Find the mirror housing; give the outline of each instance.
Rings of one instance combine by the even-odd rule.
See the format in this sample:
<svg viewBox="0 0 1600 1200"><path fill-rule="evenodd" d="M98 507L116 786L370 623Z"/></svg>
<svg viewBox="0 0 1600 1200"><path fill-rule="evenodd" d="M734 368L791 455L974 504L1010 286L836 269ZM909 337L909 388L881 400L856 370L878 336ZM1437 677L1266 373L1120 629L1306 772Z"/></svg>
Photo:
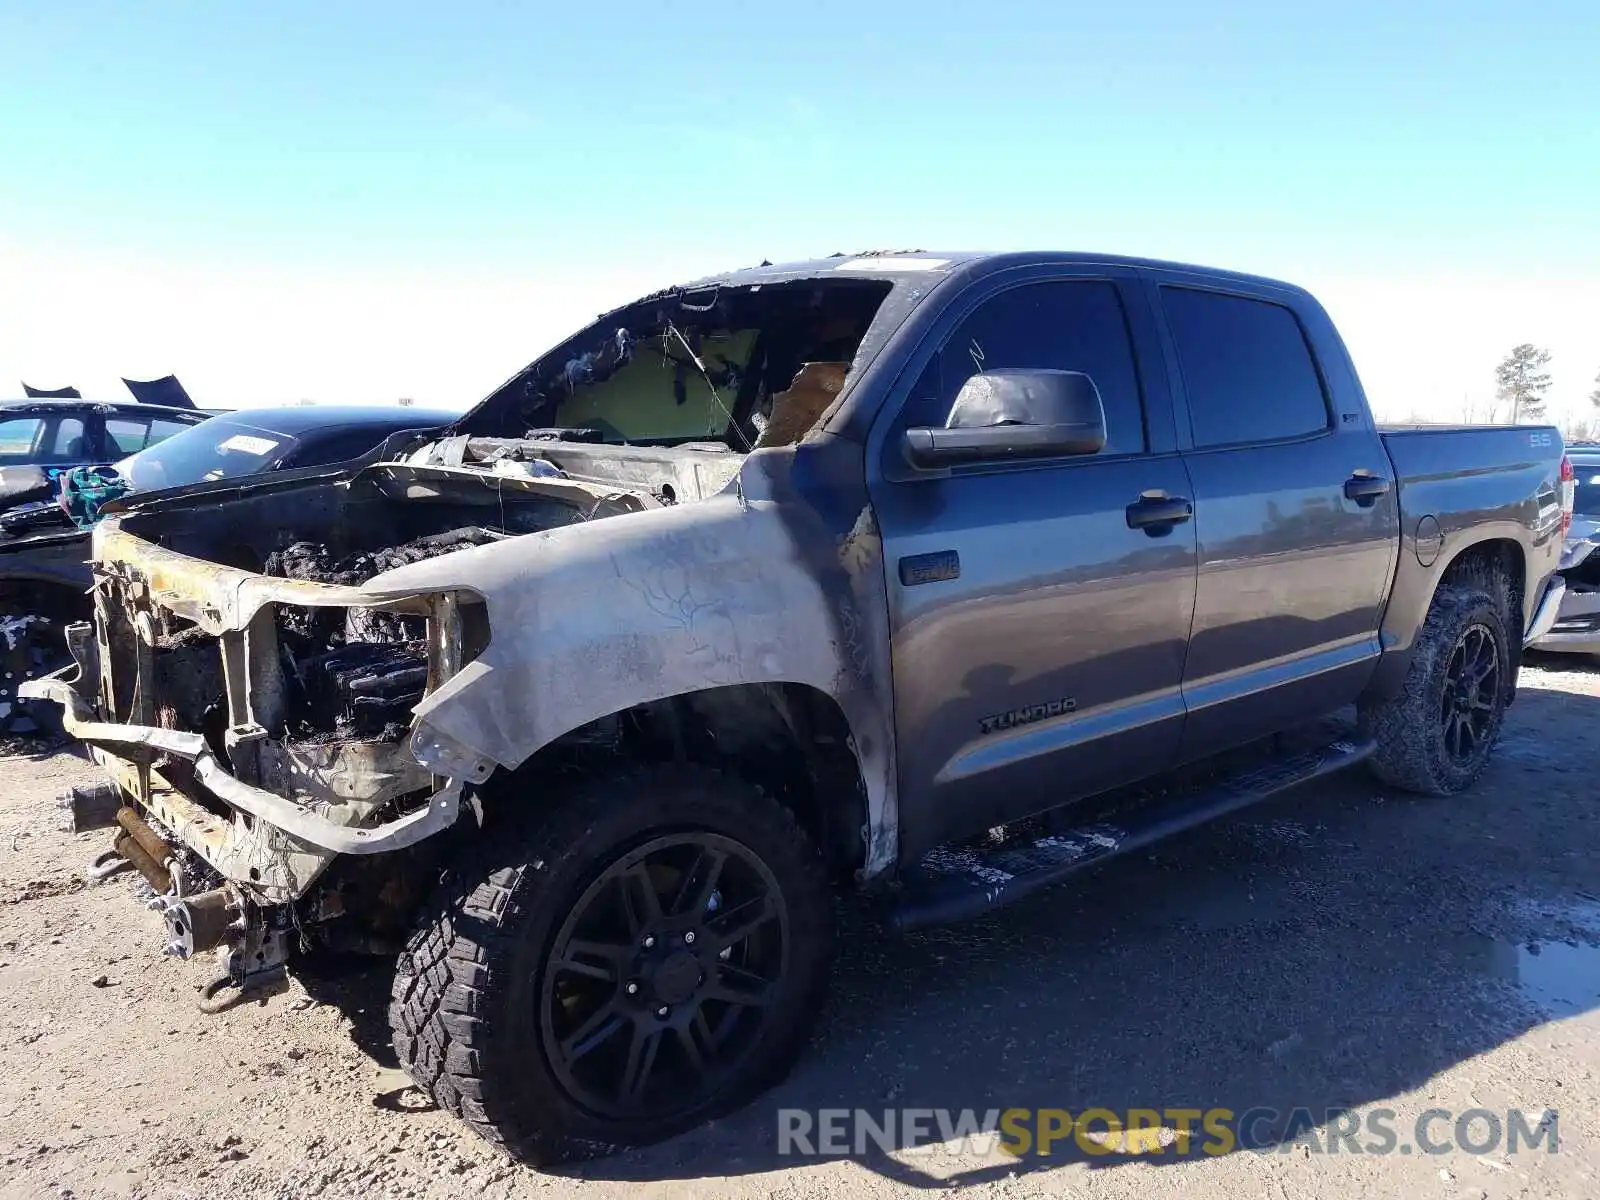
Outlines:
<svg viewBox="0 0 1600 1200"><path fill-rule="evenodd" d="M939 469L963 463L1095 454L1105 447L1106 433L1103 405L1093 380L1085 373L1050 369L999 369L970 377L958 392L945 427L915 427L906 429L901 443L907 460L920 469Z"/></svg>

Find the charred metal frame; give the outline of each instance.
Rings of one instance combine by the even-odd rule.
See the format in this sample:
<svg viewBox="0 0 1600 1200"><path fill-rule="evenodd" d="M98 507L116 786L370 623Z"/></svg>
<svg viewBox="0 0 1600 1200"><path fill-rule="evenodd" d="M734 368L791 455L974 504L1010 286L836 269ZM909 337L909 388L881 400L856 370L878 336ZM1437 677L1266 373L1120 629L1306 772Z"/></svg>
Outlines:
<svg viewBox="0 0 1600 1200"><path fill-rule="evenodd" d="M408 742L347 741L303 746L286 740L286 689L275 618L279 604L397 611L425 617L429 693L460 671L466 655L460 597L452 591L377 602L351 588L303 581L267 580L269 596L242 597L244 573L209 566L143 542L118 573L102 571L96 589L98 641L80 629L71 640L76 666L30 685L35 696L61 704L66 731L90 745L92 756L145 812L230 881L265 904L298 900L337 854L380 854L414 844L453 824L460 810L463 782L431 773L412 756ZM157 643L171 615L194 621L218 639L228 717L222 760L200 732L164 728L157 723L154 681ZM369 827L363 823L390 802L414 793L428 793L426 803L405 814ZM121 680L109 630L131 628L135 645L119 660L135 677ZM233 810L224 817L192 793L195 784ZM161 764L171 758L189 765L176 775ZM127 697L128 723L120 723L118 696Z"/></svg>

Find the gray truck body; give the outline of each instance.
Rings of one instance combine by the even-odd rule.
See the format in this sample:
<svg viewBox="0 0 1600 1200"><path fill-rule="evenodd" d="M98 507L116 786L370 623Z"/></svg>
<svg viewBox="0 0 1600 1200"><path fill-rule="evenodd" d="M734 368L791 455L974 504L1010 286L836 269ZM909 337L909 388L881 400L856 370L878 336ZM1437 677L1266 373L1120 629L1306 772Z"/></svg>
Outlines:
<svg viewBox="0 0 1600 1200"><path fill-rule="evenodd" d="M265 905L300 900L336 856L401 850L454 824L474 790L497 773L537 769L541 756L632 710L720 696L807 697L813 735L848 749L856 784L839 788L840 856L861 880L890 875L937 845L1135 781L1397 689L1440 579L1469 560L1500 570L1517 633L1549 627L1563 530L1560 435L1545 426L1387 430L1374 423L1354 367L1329 317L1306 291L1267 279L1169 264L1071 254L929 255L919 252L746 270L665 292L609 314L511 379L444 438L352 474L204 487L109 518L95 530L96 637L79 640L80 673L37 684L141 808L231 884ZM278 612L321 609L407 613L426 626L427 686L402 737L303 739L292 727ZM907 423L942 425L949 395L966 376L1001 367L1087 371L1098 383L1110 439L1103 452L919 469L903 452ZM668 371L679 411L708 397L729 413L729 435L615 445L521 437L550 406L584 390L597 354L627 331L683 343ZM836 302L861 322L831 380L782 390L751 379L780 359L778 325L760 325L767 347L728 370L724 397L682 327L714 308L790 303L827 318ZM470 509L507 536L341 584L263 574L269 553L306 538L360 549L417 527L415 514ZM1272 330L1294 329L1323 411L1319 425L1227 440L1277 403L1270 355L1203 332L1217 302ZM205 734L151 688L175 630L193 627L219 643L227 729ZM1105 338L1074 342L1054 315L1092 301L1126 340L1108 360ZM1250 383L1219 410L1215 388L1230 380ZM747 395L772 411L746 423Z"/></svg>

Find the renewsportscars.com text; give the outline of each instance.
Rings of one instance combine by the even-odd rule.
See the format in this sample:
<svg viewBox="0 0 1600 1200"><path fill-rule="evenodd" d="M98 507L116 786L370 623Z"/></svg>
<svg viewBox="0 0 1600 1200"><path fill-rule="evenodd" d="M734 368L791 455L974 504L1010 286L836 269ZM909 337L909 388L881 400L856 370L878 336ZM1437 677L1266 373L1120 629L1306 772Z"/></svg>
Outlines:
<svg viewBox="0 0 1600 1200"><path fill-rule="evenodd" d="M1017 1157L1067 1154L1224 1155L1243 1148L1256 1153L1287 1153L1299 1148L1314 1154L1424 1155L1558 1152L1558 1114L1550 1108L1539 1112L1430 1109L1405 1122L1390 1108L1371 1108L1363 1111L1257 1108L1238 1111L1221 1107L1111 1110L1092 1106L1078 1111L1052 1108L950 1109L946 1108L778 1110L778 1154L812 1156L863 1155L873 1151L986 1156L998 1151Z"/></svg>

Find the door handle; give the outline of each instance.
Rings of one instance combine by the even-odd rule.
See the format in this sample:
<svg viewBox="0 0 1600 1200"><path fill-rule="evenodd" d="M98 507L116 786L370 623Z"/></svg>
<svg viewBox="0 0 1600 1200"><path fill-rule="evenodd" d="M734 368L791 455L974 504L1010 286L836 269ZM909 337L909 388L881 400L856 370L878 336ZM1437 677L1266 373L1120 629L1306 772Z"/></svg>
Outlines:
<svg viewBox="0 0 1600 1200"><path fill-rule="evenodd" d="M1372 507L1380 497L1384 496L1391 490L1392 484L1388 479L1359 470L1346 481L1343 488L1345 497L1361 507Z"/></svg>
<svg viewBox="0 0 1600 1200"><path fill-rule="evenodd" d="M1125 509L1126 521L1129 529L1141 529L1154 538L1169 533L1173 526L1190 520L1193 514L1193 503L1186 497L1167 496L1163 494L1145 494Z"/></svg>

